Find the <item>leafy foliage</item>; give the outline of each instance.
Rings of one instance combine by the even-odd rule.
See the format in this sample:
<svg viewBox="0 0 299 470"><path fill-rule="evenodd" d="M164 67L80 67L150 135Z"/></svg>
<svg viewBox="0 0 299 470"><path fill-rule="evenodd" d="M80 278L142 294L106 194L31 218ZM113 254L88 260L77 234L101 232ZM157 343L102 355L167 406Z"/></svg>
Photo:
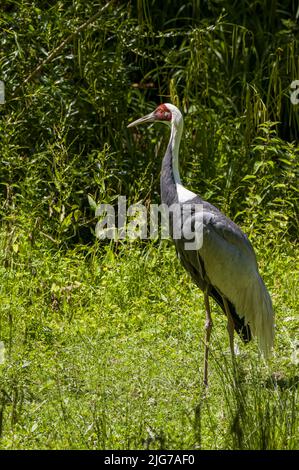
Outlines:
<svg viewBox="0 0 299 470"><path fill-rule="evenodd" d="M265 219L269 228L296 239L298 227L297 190L293 180L283 178L287 191L282 196L281 173L298 174L298 156L296 148L280 138L294 139L298 137L298 107L290 104L289 93L291 82L299 77L296 13L293 3L265 2L241 2L241 6L221 5L217 2L199 3L165 2L162 15L158 2L146 0L128 5L121 2L102 3L62 2L17 3L6 0L1 21L1 78L6 84L6 104L0 107L2 147L1 172L3 215L7 215L15 206L19 217L23 213L59 244L67 246L79 240L86 242L94 240L89 230L94 226L93 215L88 206L87 193L97 200L113 201L115 194L125 194L130 200L157 199L160 160L151 158L154 153L162 153L166 137L155 129L142 134L142 140L133 138L124 127L131 116L137 116L151 108L161 99L174 101L185 110L187 135L182 154L182 165L188 184L242 222L247 223L246 214L251 216L254 198L263 202L263 211L269 215L252 221L256 230ZM252 190L255 198L245 196L261 159L261 148L255 144L265 126L270 126L272 143L267 146L268 162L272 157L277 169L269 164L262 178L260 170ZM271 178L279 180L271 186L278 190L264 199L265 188ZM284 212L287 224L276 224L277 212ZM280 164L274 155L278 152L287 163Z"/></svg>

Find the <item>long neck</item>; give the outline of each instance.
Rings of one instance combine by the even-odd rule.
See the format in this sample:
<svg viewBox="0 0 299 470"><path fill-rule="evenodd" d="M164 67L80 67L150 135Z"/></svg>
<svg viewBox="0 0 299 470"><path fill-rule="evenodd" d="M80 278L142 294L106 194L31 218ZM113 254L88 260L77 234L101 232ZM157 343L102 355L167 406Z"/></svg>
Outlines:
<svg viewBox="0 0 299 470"><path fill-rule="evenodd" d="M171 134L167 149L162 162L161 178L160 182L161 188L161 193L162 203L169 205L178 202L177 184L178 185L182 184L181 183L179 171L179 149L183 128L183 120L179 119L172 122L171 127Z"/></svg>

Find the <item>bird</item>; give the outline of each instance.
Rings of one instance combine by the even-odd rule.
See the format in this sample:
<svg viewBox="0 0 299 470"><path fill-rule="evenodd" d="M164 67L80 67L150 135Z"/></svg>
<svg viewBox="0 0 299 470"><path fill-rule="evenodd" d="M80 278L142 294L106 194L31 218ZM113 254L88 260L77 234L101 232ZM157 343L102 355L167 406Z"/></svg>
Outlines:
<svg viewBox="0 0 299 470"><path fill-rule="evenodd" d="M213 325L210 304L210 298L214 299L226 316L230 348L234 364L235 357L234 340L234 331L236 331L244 343L248 343L252 337L256 337L261 354L267 359L271 356L274 340L274 313L270 295L259 272L255 252L249 239L239 226L222 213L217 207L204 200L200 196L183 186L179 170L179 150L183 129L183 117L179 109L171 103L162 103L152 112L128 124L129 128L142 124L160 122L166 124L170 129L170 137L166 151L162 161L160 183L161 201L168 207L177 206L180 217L175 216L175 211L169 216L173 225L170 230L180 262L197 286L203 291L205 310L205 326L203 384L208 387L208 363L211 333ZM186 244L199 235L200 243L191 249ZM174 232L181 235L173 237Z"/></svg>

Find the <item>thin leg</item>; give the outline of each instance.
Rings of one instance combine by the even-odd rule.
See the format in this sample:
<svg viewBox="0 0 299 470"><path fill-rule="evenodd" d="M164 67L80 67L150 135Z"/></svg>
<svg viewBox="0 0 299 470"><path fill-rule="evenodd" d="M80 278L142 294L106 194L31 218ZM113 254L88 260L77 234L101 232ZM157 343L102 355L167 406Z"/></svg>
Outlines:
<svg viewBox="0 0 299 470"><path fill-rule="evenodd" d="M209 302L208 288L204 293L205 308L206 312L205 334L205 343L204 364L204 385L208 387L208 364L209 346L211 333L213 324L212 321Z"/></svg>
<svg viewBox="0 0 299 470"><path fill-rule="evenodd" d="M229 336L230 346L232 357L234 361L235 356L234 347L234 323L229 307L228 303L225 297L222 297L226 313L227 317L227 328Z"/></svg>

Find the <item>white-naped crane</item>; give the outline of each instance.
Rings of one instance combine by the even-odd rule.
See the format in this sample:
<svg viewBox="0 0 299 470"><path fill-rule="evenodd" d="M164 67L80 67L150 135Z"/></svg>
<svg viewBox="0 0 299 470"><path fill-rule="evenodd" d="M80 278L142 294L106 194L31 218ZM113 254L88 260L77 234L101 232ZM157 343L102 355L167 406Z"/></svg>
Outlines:
<svg viewBox="0 0 299 470"><path fill-rule="evenodd" d="M173 217L173 230L176 234L181 230L181 237L173 237L179 259L199 288L203 290L206 316L205 331L204 384L208 385L208 360L212 321L209 299L210 296L218 303L227 317L227 327L232 355L234 359L234 329L245 343L250 341L252 335L257 337L260 349L266 358L270 355L274 338L274 315L270 296L259 273L255 253L249 240L239 227L216 208L182 185L179 172L179 149L183 128L183 116L177 107L168 103L160 105L151 113L129 124L128 128L144 123L161 122L167 124L171 130L170 139L162 162L161 179L161 195L162 203L168 206L178 205L183 211L184 207L189 207L189 225L191 234L184 229L184 216L177 218ZM197 249L186 249L186 242L190 242L195 231L201 231L202 239L201 246ZM181 224L177 228L174 224Z"/></svg>

